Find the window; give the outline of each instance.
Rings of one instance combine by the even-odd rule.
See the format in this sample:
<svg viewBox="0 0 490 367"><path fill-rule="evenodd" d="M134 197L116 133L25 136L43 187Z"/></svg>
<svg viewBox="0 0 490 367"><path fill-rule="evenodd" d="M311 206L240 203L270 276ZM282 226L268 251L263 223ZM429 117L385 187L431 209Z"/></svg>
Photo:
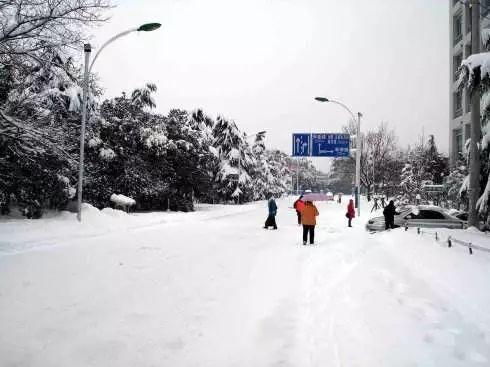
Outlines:
<svg viewBox="0 0 490 367"><path fill-rule="evenodd" d="M454 44L457 44L462 38L462 19L461 14L459 14L453 17L453 30L454 40Z"/></svg>
<svg viewBox="0 0 490 367"><path fill-rule="evenodd" d="M454 106L454 118L456 118L462 115L462 92L460 89L453 94L454 102L453 100Z"/></svg>
<svg viewBox="0 0 490 367"><path fill-rule="evenodd" d="M472 22L471 11L471 7L467 6L465 7L466 23L466 33L470 33L472 29Z"/></svg>
<svg viewBox="0 0 490 367"><path fill-rule="evenodd" d="M439 219L437 220L445 219L444 215L442 213L432 210L421 210L418 216L417 215L417 219Z"/></svg>
<svg viewBox="0 0 490 367"><path fill-rule="evenodd" d="M480 0L481 6L481 15L482 17L486 17L490 12L490 0Z"/></svg>
<svg viewBox="0 0 490 367"><path fill-rule="evenodd" d="M469 91L469 89L465 89L466 101L466 105L465 109L466 113L472 112L471 111L471 95Z"/></svg>
<svg viewBox="0 0 490 367"><path fill-rule="evenodd" d="M457 80L458 78L458 70L461 65L462 59L463 61L463 57L462 53L459 54L453 57L453 64L454 76L454 80Z"/></svg>
<svg viewBox="0 0 490 367"><path fill-rule="evenodd" d="M463 138L462 129L456 129L458 130L454 130L454 140L455 154L458 158L460 154L463 154Z"/></svg>
<svg viewBox="0 0 490 367"><path fill-rule="evenodd" d="M472 51L471 44L472 43L470 43L466 45L465 50L465 57L469 57L470 56Z"/></svg>
<svg viewBox="0 0 490 367"><path fill-rule="evenodd" d="M469 139L471 134L471 126L470 124L466 124L465 127L464 136L465 140Z"/></svg>

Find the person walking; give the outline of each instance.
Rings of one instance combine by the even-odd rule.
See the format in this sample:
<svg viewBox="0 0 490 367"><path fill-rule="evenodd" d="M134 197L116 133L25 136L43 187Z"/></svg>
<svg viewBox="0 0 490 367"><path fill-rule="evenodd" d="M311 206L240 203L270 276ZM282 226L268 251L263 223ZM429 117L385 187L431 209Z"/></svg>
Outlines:
<svg viewBox="0 0 490 367"><path fill-rule="evenodd" d="M277 226L276 222L275 217L277 213L277 206L275 201L273 197L271 195L270 198L268 202L268 212L269 214L266 220L264 227L264 229L267 229L272 226L274 230L277 230Z"/></svg>
<svg viewBox="0 0 490 367"><path fill-rule="evenodd" d="M305 205L304 202L300 199L302 199L303 195L300 195L298 199L294 202L293 206L296 211L297 215L298 225L301 225L301 212Z"/></svg>
<svg viewBox="0 0 490 367"><path fill-rule="evenodd" d="M347 207L347 211L346 216L348 219L348 227L352 227L351 223L353 218L355 217L355 212L353 199L350 199L349 203Z"/></svg>
<svg viewBox="0 0 490 367"><path fill-rule="evenodd" d="M310 201L306 201L303 209L301 212L301 220L303 227L303 245L306 245L308 238L309 233L309 240L310 244L314 244L314 234L316 223L316 217L319 213L315 205Z"/></svg>
<svg viewBox="0 0 490 367"><path fill-rule="evenodd" d="M384 209L386 205L385 198L384 194L381 198L381 207Z"/></svg>
<svg viewBox="0 0 490 367"><path fill-rule="evenodd" d="M385 228L386 230L395 228L394 221L394 217L396 213L396 211L393 200L391 200L388 205L384 208L383 213L385 220Z"/></svg>
<svg viewBox="0 0 490 367"><path fill-rule="evenodd" d="M342 200L342 195L340 192L338 195L338 203L341 204Z"/></svg>

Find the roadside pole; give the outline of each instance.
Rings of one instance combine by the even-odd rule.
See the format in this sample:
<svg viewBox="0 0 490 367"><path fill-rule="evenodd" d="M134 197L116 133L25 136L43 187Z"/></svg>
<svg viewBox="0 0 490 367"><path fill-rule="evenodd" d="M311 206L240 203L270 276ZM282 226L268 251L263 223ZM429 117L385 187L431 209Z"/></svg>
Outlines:
<svg viewBox="0 0 490 367"><path fill-rule="evenodd" d="M299 159L301 158L297 157L297 167L296 184L296 194L299 195L299 172L300 166Z"/></svg>
<svg viewBox="0 0 490 367"><path fill-rule="evenodd" d="M361 151L361 143L360 120L363 114L359 113L358 112L357 126L357 130L356 157L356 179L355 177L356 185L356 194L355 199L357 206L357 212L358 218L360 215L360 205L361 207L360 200L360 173Z"/></svg>
<svg viewBox="0 0 490 367"><path fill-rule="evenodd" d="M82 116L80 138L80 147L79 170L78 175L77 198L77 218L80 223L81 221L82 215L81 211L82 203L83 177L84 167L84 151L85 131L86 127L87 105L89 86L89 66L91 51L91 45L87 43L88 44L84 44L85 61L84 68L83 88L82 97Z"/></svg>

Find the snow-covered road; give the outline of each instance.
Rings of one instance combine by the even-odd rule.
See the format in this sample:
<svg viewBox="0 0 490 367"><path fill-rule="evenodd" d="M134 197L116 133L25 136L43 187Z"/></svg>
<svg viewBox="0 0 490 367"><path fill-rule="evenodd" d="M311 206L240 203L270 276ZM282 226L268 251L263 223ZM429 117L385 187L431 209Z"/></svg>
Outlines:
<svg viewBox="0 0 490 367"><path fill-rule="evenodd" d="M266 202L240 206L203 206L199 212L190 214L146 214L115 219L102 230L94 223L79 228L73 220L54 218L38 221L12 221L0 223L0 366L295 366L490 366L490 254L468 255L464 248L448 248L432 239L400 230L372 235L364 231L365 216L351 228L346 228L345 204L320 203L315 246L302 246L294 210L290 209L293 198L278 200L278 231L261 229L266 215Z"/></svg>

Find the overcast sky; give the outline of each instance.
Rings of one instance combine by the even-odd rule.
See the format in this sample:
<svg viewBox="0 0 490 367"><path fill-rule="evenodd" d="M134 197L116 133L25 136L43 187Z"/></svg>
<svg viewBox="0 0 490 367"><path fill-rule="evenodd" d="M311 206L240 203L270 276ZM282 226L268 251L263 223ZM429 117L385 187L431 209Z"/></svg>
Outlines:
<svg viewBox="0 0 490 367"><path fill-rule="evenodd" d="M435 134L438 145L444 152L448 149L449 48L448 1L442 0L119 0L111 13L111 20L94 31L93 46L97 46L116 33L142 23L153 21L162 23L162 28L155 32L131 34L108 47L94 66L106 91L106 97L112 97L150 82L157 83L157 110L165 114L172 108L191 110L200 107L213 117L220 114L236 121L239 128L250 134L260 130L267 130L267 146L291 152L291 132L337 132L347 122L348 114L338 106L315 102L312 97L320 95L340 100L352 109L363 113L362 129L373 128L383 120L394 128L403 147L420 137L423 127L426 135Z"/></svg>

